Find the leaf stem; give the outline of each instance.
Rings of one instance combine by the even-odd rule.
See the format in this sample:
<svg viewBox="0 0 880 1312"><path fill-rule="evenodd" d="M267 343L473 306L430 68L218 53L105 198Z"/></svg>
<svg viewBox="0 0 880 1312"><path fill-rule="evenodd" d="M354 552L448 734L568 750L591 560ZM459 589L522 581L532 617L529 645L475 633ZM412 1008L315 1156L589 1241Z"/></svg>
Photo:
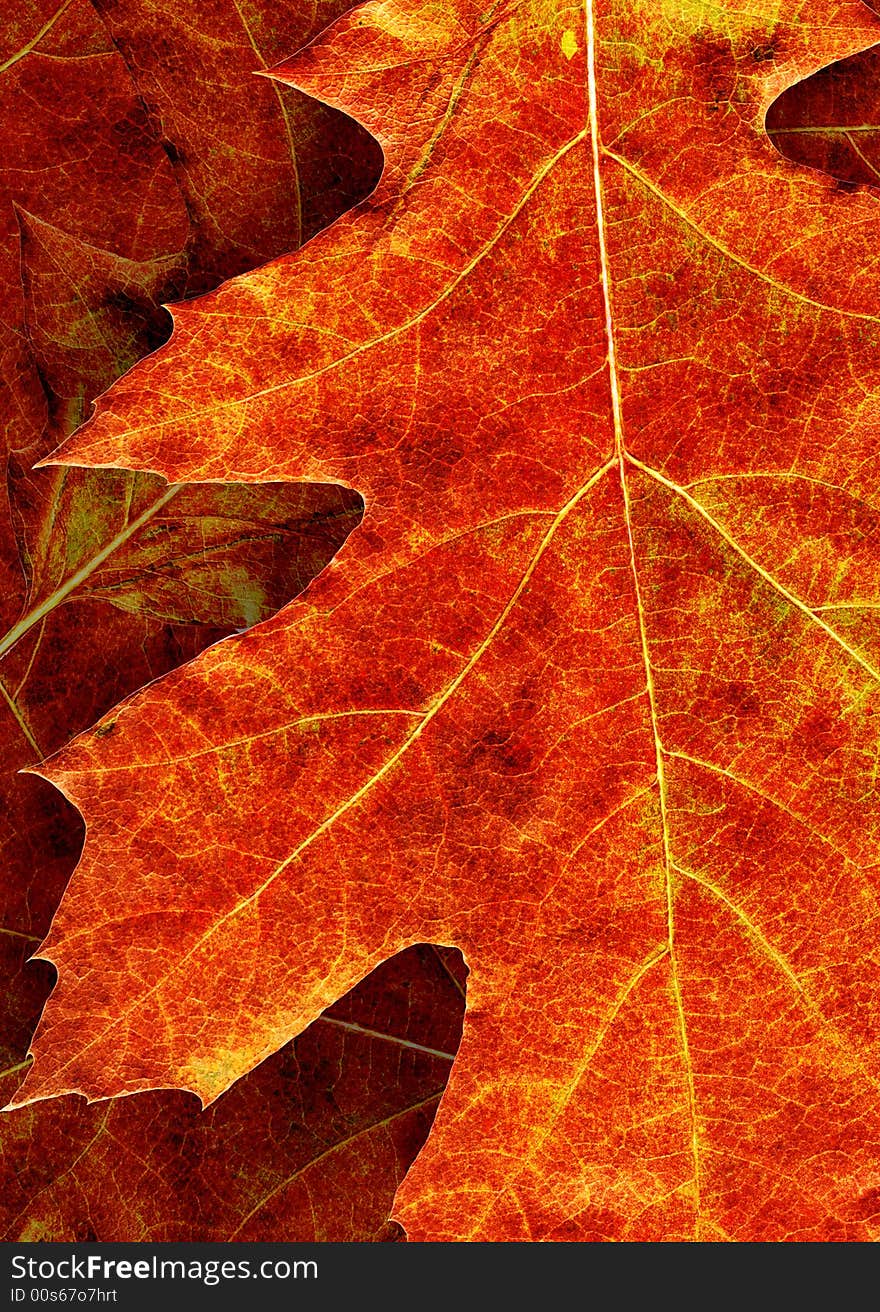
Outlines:
<svg viewBox="0 0 880 1312"><path fill-rule="evenodd" d="M4 656L30 629L61 604L115 552L128 541L152 518L182 490L178 484L171 484L160 497L139 516L118 533L111 541L57 589L29 612L0 640L0 659Z"/></svg>

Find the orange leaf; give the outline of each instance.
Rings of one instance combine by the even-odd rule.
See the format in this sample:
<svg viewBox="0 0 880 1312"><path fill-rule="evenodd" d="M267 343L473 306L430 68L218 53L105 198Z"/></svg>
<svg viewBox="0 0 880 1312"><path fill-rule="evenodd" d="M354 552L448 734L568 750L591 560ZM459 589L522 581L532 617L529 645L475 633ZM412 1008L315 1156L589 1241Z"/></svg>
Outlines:
<svg viewBox="0 0 880 1312"><path fill-rule="evenodd" d="M398 1195L395 1213L413 1239L858 1240L875 1237L878 1180L876 882L877 659L869 623L879 600L867 542L876 541L878 298L875 199L782 159L763 128L769 104L795 81L876 41L880 23L855 1L761 5L603 1L430 5L384 0L349 15L277 75L355 115L381 139L388 166L377 193L303 250L177 310L171 343L119 382L61 457L77 464L144 467L176 480L304 478L355 487L367 501L363 525L301 601L140 694L59 755L46 774L86 815L90 839L42 953L60 969L21 1100L77 1089L97 1097L174 1083L211 1101L394 952L425 939L461 947L471 971L463 1042L429 1143Z"/></svg>
<svg viewBox="0 0 880 1312"><path fill-rule="evenodd" d="M120 56L88 5L36 2L3 25L10 44L0 57L0 114L8 147L0 169L0 300L8 502L2 599L7 625L0 639L0 837L4 867L0 952L3 973L0 1076L6 1097L12 1095L28 1062L22 1060L53 972L26 959L43 935L83 842L80 818L55 790L21 771L94 721L121 697L184 661L227 632L270 615L318 571L359 518L360 498L340 488L302 485L171 487L154 475L52 469L31 473L28 465L78 425L91 399L167 335L169 319L158 303L285 248L299 236L299 210L278 179L305 175L298 199L309 224L336 215L351 189L362 190L376 153L361 130L291 92L284 113L276 91L250 74L254 51L236 41L231 4L200 4L187 39L151 5L154 42L137 45L137 72L144 81L187 53L185 86L155 92L173 172ZM1 1122L0 1232L11 1240L382 1238L394 1188L425 1138L458 1040L464 996L455 955L422 948L390 962L204 1117L192 1097L167 1091L90 1106L73 1097L10 1113ZM226 106L243 118L251 95L266 111L222 134L201 132L185 112L193 97L214 95L220 78ZM203 184L219 151L228 182L201 214L186 187ZM243 183L261 151L275 159L275 171L263 170L264 191ZM252 7L266 40L284 40L282 15L272 26ZM128 51L121 4L115 6L113 38ZM209 68L192 55L202 44L224 57ZM356 152L345 175L332 178L340 150ZM187 14L178 2L171 17L180 25Z"/></svg>

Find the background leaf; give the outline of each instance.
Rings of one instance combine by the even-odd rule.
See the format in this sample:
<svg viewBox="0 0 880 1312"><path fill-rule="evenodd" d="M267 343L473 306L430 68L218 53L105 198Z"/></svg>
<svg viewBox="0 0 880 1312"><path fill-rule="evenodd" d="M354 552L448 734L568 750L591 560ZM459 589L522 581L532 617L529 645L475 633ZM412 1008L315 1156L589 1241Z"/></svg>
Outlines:
<svg viewBox="0 0 880 1312"><path fill-rule="evenodd" d="M875 186L880 185L880 47L875 47L829 65L783 92L768 109L766 124L771 139L783 155L796 162L821 169L844 182Z"/></svg>

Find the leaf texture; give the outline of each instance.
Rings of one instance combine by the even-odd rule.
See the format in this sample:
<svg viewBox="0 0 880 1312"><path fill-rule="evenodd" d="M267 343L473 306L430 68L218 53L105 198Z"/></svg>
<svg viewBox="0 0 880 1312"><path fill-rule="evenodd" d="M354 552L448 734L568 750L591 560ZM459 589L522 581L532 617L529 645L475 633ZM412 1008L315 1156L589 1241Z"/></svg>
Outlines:
<svg viewBox="0 0 880 1312"><path fill-rule="evenodd" d="M285 249L369 187L377 149L361 128L293 93L283 113L277 92L251 75L255 51L233 39L227 6L199 6L199 43L183 39L183 10L154 6L129 42L120 5L107 32L90 6L75 2L59 7L28 5L3 27L10 44L0 60L0 110L9 151L0 174L0 342L4 355L8 515L3 521L5 630L0 638L0 771L3 902L0 938L3 978L0 1075L7 1098L21 1081L29 1041L53 972L26 959L44 935L82 844L81 819L56 791L20 769L32 766L137 688L185 661L226 633L266 618L319 571L360 517L360 497L336 486L172 487L156 476L99 471L31 470L29 465L81 422L92 398L167 336L170 320L161 304ZM460 1032L464 982L459 960L424 948L397 958L206 1117L189 1096L165 1092L88 1107L71 1097L4 1116L0 1231L8 1240L393 1239L385 1224L395 1187L427 1134ZM208 133L186 137L191 96L211 96L220 73L230 121L225 142ZM191 200L219 153L226 183L200 212ZM277 166L263 192L243 183L261 149ZM182 73L145 106L142 92L172 68ZM256 8L266 40L301 41L307 30L278 34ZM138 56L132 81L116 46ZM201 56L210 46L224 58L209 67ZM248 118L248 93L265 107Z"/></svg>
<svg viewBox="0 0 880 1312"><path fill-rule="evenodd" d="M6 1118L3 1152L8 1176L4 1185L0 1232L6 1241L253 1241L295 1238L300 1241L366 1241L394 1238L386 1224L396 1186L424 1141L443 1090L460 1032L464 984L459 954L441 954L427 947L413 949L383 966L350 997L342 1000L294 1043L268 1061L205 1114L192 1096L166 1091L102 1103L75 1114L70 1099L54 1100Z"/></svg>
<svg viewBox="0 0 880 1312"><path fill-rule="evenodd" d="M319 0L309 5L242 4L225 0L93 0L111 39L123 56L178 183L191 224L186 256L190 266L189 291L200 290L296 247L370 190L381 161L374 142L358 125L293 90L254 75L309 40L350 5L349 0Z"/></svg>
<svg viewBox="0 0 880 1312"><path fill-rule="evenodd" d="M303 249L175 311L172 341L117 384L59 458L82 465L145 468L175 481L307 479L357 489L367 504L363 524L302 599L138 695L57 757L45 773L86 815L90 838L41 954L60 970L20 1101L77 1090L96 1098L173 1083L210 1102L395 952L424 940L460 947L470 969L463 1041L429 1143L398 1193L394 1216L418 1240L864 1240L876 1237L880 1136L876 1083L878 658L876 647L877 200L782 158L763 127L768 108L789 85L876 42L879 22L860 3L772 4L532 0L490 8L384 0L353 12L274 75L354 115L381 140L387 167L375 195Z"/></svg>

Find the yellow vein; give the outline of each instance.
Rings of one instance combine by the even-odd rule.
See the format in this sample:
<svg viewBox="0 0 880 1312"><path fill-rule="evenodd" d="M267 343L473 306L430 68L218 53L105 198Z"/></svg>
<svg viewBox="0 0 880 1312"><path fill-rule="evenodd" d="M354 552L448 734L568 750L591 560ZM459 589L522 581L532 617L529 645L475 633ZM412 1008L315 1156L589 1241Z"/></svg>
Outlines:
<svg viewBox="0 0 880 1312"><path fill-rule="evenodd" d="M3 1079L16 1073L28 1067L32 1064L33 1058L29 1054L24 1060L1 1071L0 1072L0 1079Z"/></svg>
<svg viewBox="0 0 880 1312"><path fill-rule="evenodd" d="M170 485L166 491L139 516L116 535L112 540L48 597L20 620L0 641L0 658L8 651L36 624L59 605L84 582L115 552L128 541L180 491L179 485Z"/></svg>
<svg viewBox="0 0 880 1312"><path fill-rule="evenodd" d="M813 827L804 816L798 814L787 806L778 798L760 788L753 783L735 774L729 769L678 750L664 749L664 755L669 758L683 760L696 767L729 779L735 784L765 801L786 815L815 838L826 845L849 865L858 870L862 869L855 859L834 843L829 837ZM863 868L873 870L874 864Z"/></svg>
<svg viewBox="0 0 880 1312"><path fill-rule="evenodd" d="M794 135L842 135L847 136L851 133L873 133L880 132L880 125L870 124L860 124L847 126L832 125L791 127L767 129L768 133L771 137Z"/></svg>
<svg viewBox="0 0 880 1312"><path fill-rule="evenodd" d="M86 773L124 773L154 768L163 770L172 765L188 764L205 756L219 755L300 729L306 726L344 719L376 717L402 716L421 719L424 715L424 711L396 708L357 708L346 711L319 713L302 717L257 733L206 746L184 755L170 756L147 762L133 760L107 767L88 767Z"/></svg>
<svg viewBox="0 0 880 1312"><path fill-rule="evenodd" d="M442 1050L432 1048L407 1039L363 1026L354 1022L347 1022L325 1014L318 1017L316 1022L331 1025L356 1034L386 1042L404 1048L451 1062L454 1060L455 1054Z"/></svg>
<svg viewBox="0 0 880 1312"><path fill-rule="evenodd" d="M107 58L108 50L100 50L78 54L67 54L63 55L51 53L47 51L39 51L40 58L44 60L54 61L60 63L83 63Z"/></svg>
<svg viewBox="0 0 880 1312"><path fill-rule="evenodd" d="M412 733L377 771L327 818L282 861L275 868L253 892L238 902L202 934L155 983L134 999L113 1021L59 1068L58 1075L115 1029L149 998L172 976L186 967L191 958L233 918L257 902L283 872L328 831L340 818L357 805L383 780L389 775L457 691L488 649L514 609L561 525L579 503L616 463L612 458L592 474L555 516L511 596L488 633L459 673L433 703ZM44 955L42 959L55 961L50 955Z"/></svg>
<svg viewBox="0 0 880 1312"><path fill-rule="evenodd" d="M860 601L856 600L851 602L835 602L827 603L814 607L814 613L822 611L842 611L851 610L855 611L874 610L880 609L880 603L872 601Z"/></svg>
<svg viewBox="0 0 880 1312"><path fill-rule="evenodd" d="M476 1220L471 1233L475 1233L500 1198L515 1188L516 1182L525 1170L535 1159L578 1090L580 1084L602 1045L613 1024L627 1000L651 968L670 953L668 944L663 944L650 954L620 989L608 1012L597 1028L595 1037L578 1064L559 1101L554 1107L549 1121L534 1144L520 1160L518 1171L495 1192Z"/></svg>
<svg viewBox="0 0 880 1312"><path fill-rule="evenodd" d="M0 64L0 73L4 72L34 50L48 33L64 14L73 0L64 0L58 9L44 24L30 42L8 58L4 63Z"/></svg>
<svg viewBox="0 0 880 1312"><path fill-rule="evenodd" d="M629 493L623 466L624 454L621 450L621 479L641 649L646 673L649 708L653 734L660 806L665 876L665 893L668 943L671 965L671 975L677 1022L687 1083L691 1126L691 1152L696 1200L697 1239L701 1222L700 1148L695 1084L675 947L675 901L672 874L673 867L669 840L668 797L664 765L664 751L660 738L655 689L647 639L645 616L636 564Z"/></svg>
<svg viewBox="0 0 880 1312"><path fill-rule="evenodd" d="M389 774L455 694L496 638L530 582L542 558L552 542L559 527L582 499L613 466L614 462L609 461L594 473L591 477L570 499L557 514L546 532L516 588L488 633L458 674L432 704L412 733L380 769L373 775L282 862L256 891L230 911L223 920L239 912L259 898L281 873L348 811L355 806L383 779ZM222 924L222 919L205 938Z"/></svg>
<svg viewBox="0 0 880 1312"><path fill-rule="evenodd" d="M600 160L600 143L598 119L598 100L595 64L595 39L592 0L586 0L589 135L591 148L595 208L602 291L603 295L609 385L611 397L616 456L617 461L623 444L623 426L610 286L610 274L607 248Z"/></svg>
<svg viewBox="0 0 880 1312"><path fill-rule="evenodd" d="M101 773L113 773L154 768L163 769L169 765L185 763L206 755L221 754L229 750L281 734L308 724L350 716L395 715L422 716L426 712L400 708L384 708L368 709L356 708L349 711L318 713L300 718L254 734L216 744L212 744L185 755L160 758L153 761L125 762L107 767L101 767ZM349 605L354 597L385 579L428 557L432 552L443 549L470 536L517 519L536 518L551 518L553 510L517 512L497 517L438 540L402 563L398 561L386 570L376 573L362 582L339 603L336 609ZM306 623L311 613L304 613L302 622ZM300 622L295 620L290 623L292 628Z"/></svg>
<svg viewBox="0 0 880 1312"><path fill-rule="evenodd" d="M561 865L557 877L547 885L546 891L540 899L538 906L543 906L553 897L559 885L590 839L598 833L607 823L633 805L642 797L653 792L657 782L656 777L652 777L651 781L644 787L608 812L587 831Z"/></svg>
<svg viewBox="0 0 880 1312"><path fill-rule="evenodd" d="M580 1063L574 1078L570 1083L562 1105L554 1112L554 1124L572 1099L579 1083L602 1046L614 1022L630 996L634 992L650 969L670 954L670 946L665 942L653 950L645 959L619 992L609 1011L598 1027L595 1038Z"/></svg>
<svg viewBox="0 0 880 1312"><path fill-rule="evenodd" d="M400 203L427 167L439 142L452 122L473 70L478 63L498 21L497 12L504 0L497 0L486 13L484 25L466 45L461 47L462 53L469 43L474 46L466 61L462 73L453 87L443 116L426 144L421 156L415 163L406 180L405 186L399 198ZM500 18L505 18L519 7L514 5L510 11L501 14Z"/></svg>
<svg viewBox="0 0 880 1312"><path fill-rule="evenodd" d="M729 898L717 885L692 871L676 865L675 868L680 874L708 891L728 908L757 942L766 956L786 978L804 1002L809 1011L825 1026L830 1024L809 996L800 980L788 962L751 920L744 910Z"/></svg>
<svg viewBox="0 0 880 1312"><path fill-rule="evenodd" d="M385 579L408 569L413 565L425 560L436 550L442 550L477 533L518 519L549 518L555 512L547 509L512 512L478 524L464 528L444 538L437 539L403 560L396 559L387 567L369 575L360 582L333 608L335 612L348 605L361 593L379 584ZM308 618L304 612L302 623L308 622ZM292 624L299 623L295 619Z"/></svg>
<svg viewBox="0 0 880 1312"><path fill-rule="evenodd" d="M622 167L695 233L727 259L783 294L827 313L870 322L880 322L880 317L874 314L832 306L802 294L785 284L776 280L766 272L749 263L699 226L695 220L637 168L622 156L604 147L602 153Z"/></svg>
<svg viewBox="0 0 880 1312"><path fill-rule="evenodd" d="M875 680L880 682L880 672L851 646L811 608L790 591L756 561L704 507L685 489L627 452L625 459L647 475L679 496L707 522L713 529L762 579L788 602L821 629L854 661L859 665Z"/></svg>
<svg viewBox="0 0 880 1312"><path fill-rule="evenodd" d="M168 423L196 419L241 406L262 398L314 380L341 367L357 357L390 341L411 329L427 318L454 293L457 288L488 256L526 207L533 196L560 161L586 139L587 133L585 129L567 142L535 175L514 208L492 236L459 273L430 303L404 322L354 348L346 354L309 373L290 378L240 397L176 415L173 420L164 419L127 430L130 433L141 433L164 428Z"/></svg>
<svg viewBox="0 0 880 1312"><path fill-rule="evenodd" d="M609 373L614 421L616 454L623 499L632 578L653 735L664 855L667 930L672 982L683 1062L686 1074L691 1126L691 1152L695 1198L696 1237L699 1238L701 1215L700 1149L695 1085L675 948L674 894L669 836L667 792L652 669L648 647L646 624L635 554L631 511L625 464L625 451L619 382L617 371L611 284L602 200L601 153L595 57L595 40L593 0L586 0L589 114L597 220L597 228L608 351Z"/></svg>
<svg viewBox="0 0 880 1312"><path fill-rule="evenodd" d="M42 940L39 937L31 934L9 928L4 926L0 926L0 935L4 935L29 942L38 943Z"/></svg>
<svg viewBox="0 0 880 1312"><path fill-rule="evenodd" d="M715 884L692 871L675 866L680 874L705 889L725 905L742 924L747 931L757 942L765 955L788 981L801 1000L805 1009L824 1031L828 1031L835 1044L849 1053L860 1071L874 1088L880 1087L880 1081L865 1062L849 1037L839 1029L836 1023L825 1015L806 989L795 972L785 958L764 935L741 908L735 903Z"/></svg>
<svg viewBox="0 0 880 1312"><path fill-rule="evenodd" d="M684 486L689 490L705 485L731 481L739 482L750 480L760 480L801 481L838 492L850 499L875 511L878 507L857 492L843 485L795 471L763 470L739 471L722 474L711 474L692 480Z"/></svg>

